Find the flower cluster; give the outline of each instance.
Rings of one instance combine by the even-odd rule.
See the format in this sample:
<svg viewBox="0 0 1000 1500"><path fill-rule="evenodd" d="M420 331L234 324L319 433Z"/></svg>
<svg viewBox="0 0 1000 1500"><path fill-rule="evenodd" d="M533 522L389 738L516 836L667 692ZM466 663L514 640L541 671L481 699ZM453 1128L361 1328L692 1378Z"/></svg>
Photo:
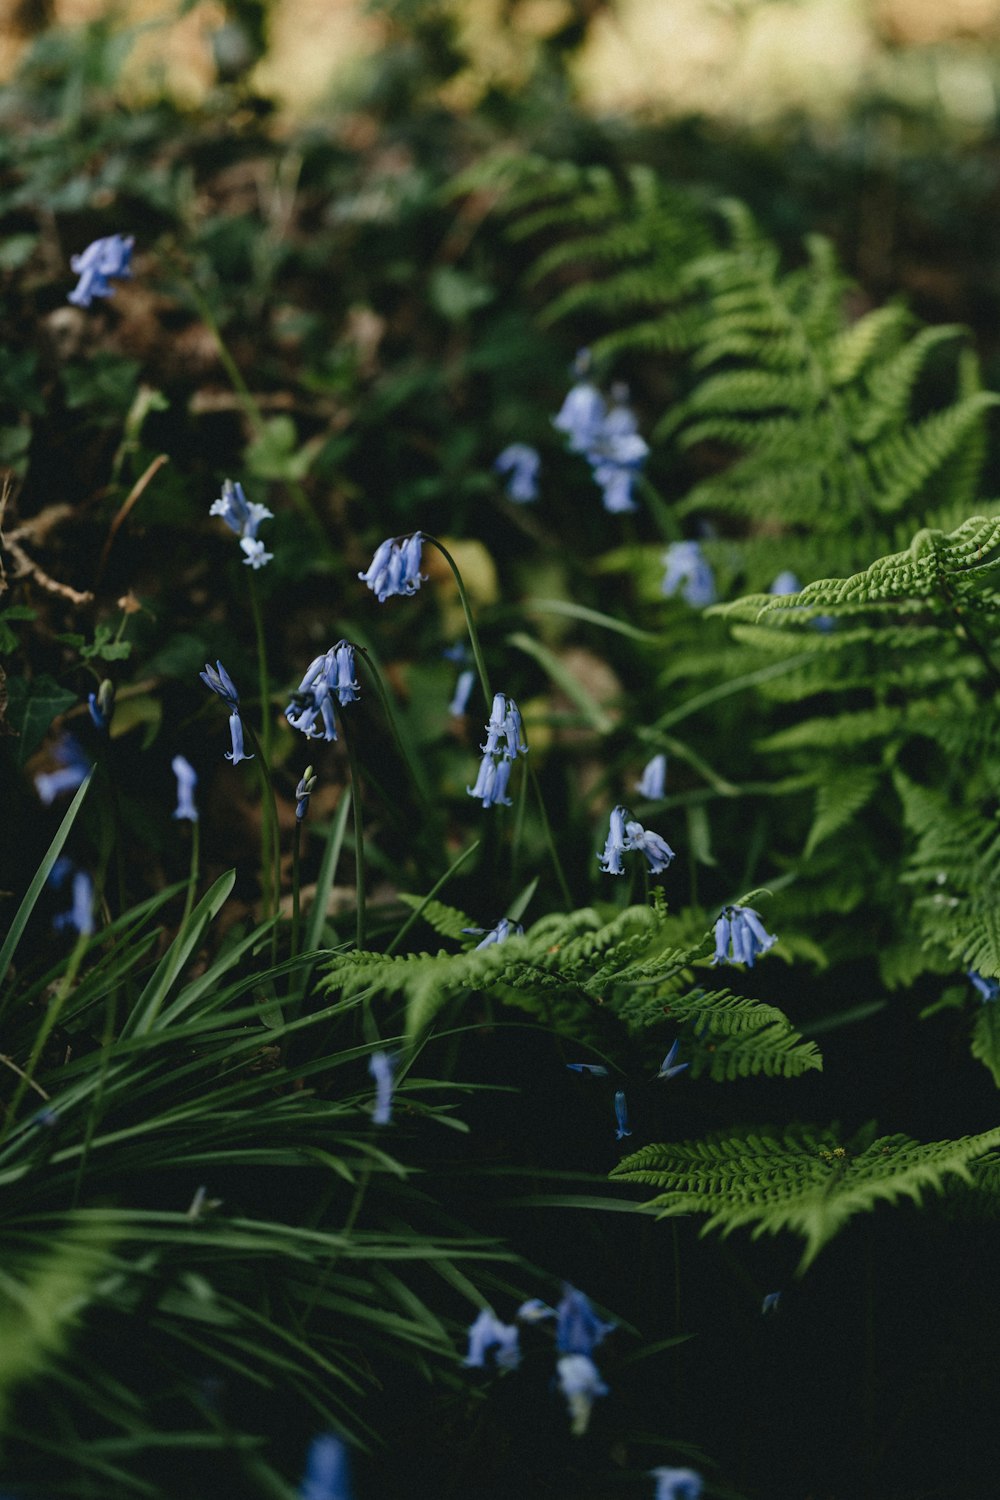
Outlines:
<svg viewBox="0 0 1000 1500"><path fill-rule="evenodd" d="M262 520L273 518L273 513L263 505L247 501L241 484L227 479L223 483L221 497L215 500L210 507L210 515L220 517L234 534L240 538L240 546L245 554L244 562L256 571L272 560L273 554L265 551L264 544L257 537L257 531Z"/></svg>
<svg viewBox="0 0 1000 1500"><path fill-rule="evenodd" d="M50 806L57 797L67 792L76 790L84 780L90 768L90 762L75 737L64 733L51 750L57 768L51 771L35 773L34 781L39 797L45 806Z"/></svg>
<svg viewBox="0 0 1000 1500"><path fill-rule="evenodd" d="M688 540L672 543L663 555L665 571L660 590L667 597L673 597L679 590L683 600L692 607L701 608L715 603L717 597L712 570L697 541Z"/></svg>
<svg viewBox="0 0 1000 1500"><path fill-rule="evenodd" d="M115 294L107 278L127 279L131 277L130 261L135 237L115 234L94 241L81 254L72 256L70 260L71 269L80 279L76 287L68 295L68 301L80 307L89 307L94 297L109 298Z"/></svg>
<svg viewBox="0 0 1000 1500"><path fill-rule="evenodd" d="M653 756L646 765L639 780L635 785L635 790L644 798L651 801L658 801L664 799L667 768L667 755L661 752Z"/></svg>
<svg viewBox="0 0 1000 1500"><path fill-rule="evenodd" d="M300 1500L350 1500L350 1485L348 1451L340 1438L328 1433L317 1436L310 1445L306 1463L306 1469L298 1494Z"/></svg>
<svg viewBox="0 0 1000 1500"><path fill-rule="evenodd" d="M553 422L554 426L566 435L570 451L583 454L591 466L594 479L601 489L604 508L608 513L626 513L637 509L632 493L632 486L649 453L649 447L639 434L637 419L628 404L628 389L619 383L612 387L610 404L606 404L601 392L587 377L590 363L589 351L581 350L576 361L577 381L567 395Z"/></svg>
<svg viewBox="0 0 1000 1500"><path fill-rule="evenodd" d="M744 963L752 967L758 954L768 951L778 939L766 932L757 912L750 908L739 905L731 905L724 908L717 921L714 929L716 948L711 964L728 963Z"/></svg>
<svg viewBox="0 0 1000 1500"><path fill-rule="evenodd" d="M566 1284L563 1296L555 1310L536 1298L523 1303L517 1312L515 1324L503 1324L490 1309L483 1309L468 1331L469 1343L467 1355L463 1363L466 1368L485 1368L491 1352L496 1366L502 1369L516 1369L520 1362L519 1323L537 1324L551 1318L554 1322L557 1376L559 1387L567 1402L573 1435L581 1436L586 1432L594 1399L609 1393L591 1356L594 1350L617 1325L599 1319L585 1294Z"/></svg>
<svg viewBox="0 0 1000 1500"><path fill-rule="evenodd" d="M242 722L240 716L238 692L232 680L221 662L217 661L215 669L207 663L204 671L199 674L204 683L232 709L229 722L232 747L225 757L235 765L254 756L245 754Z"/></svg>
<svg viewBox="0 0 1000 1500"><path fill-rule="evenodd" d="M528 748L524 735L520 713L514 700L498 692L494 697L489 721L486 728L487 740L481 747L483 754L475 785L467 788L468 794L481 800L484 808L494 805L512 805L506 794L512 762L520 755L527 754Z"/></svg>
<svg viewBox="0 0 1000 1500"><path fill-rule="evenodd" d="M197 774L186 758L179 754L173 757L171 765L177 781L177 806L173 814L173 818L195 822L198 821L198 811L193 799L194 790L197 783Z"/></svg>
<svg viewBox="0 0 1000 1500"><path fill-rule="evenodd" d="M69 882L72 903L69 909L57 914L53 919L53 926L59 931L74 931L83 936L90 936L94 930L94 887L92 879L86 871L75 867L68 857L63 856L56 861L50 873L48 882L54 889L60 890Z"/></svg>
<svg viewBox="0 0 1000 1500"><path fill-rule="evenodd" d="M525 443L513 443L504 448L493 463L494 471L508 475L506 490L507 497L516 504L533 503L538 497L538 478L541 461L537 450Z"/></svg>
<svg viewBox="0 0 1000 1500"><path fill-rule="evenodd" d="M603 853L599 853L597 857L605 873L619 875L624 873L621 855L629 851L641 851L648 861L650 873L658 874L667 869L675 856L674 852L661 836L644 828L642 824L631 818L627 809L620 805L614 808L610 816L610 825Z"/></svg>
<svg viewBox="0 0 1000 1500"><path fill-rule="evenodd" d="M402 546L394 539L388 539L380 544L367 571L359 572L358 576L376 596L380 604L393 595L410 595L417 591L425 577L420 571L422 556L422 534L418 531L403 541Z"/></svg>
<svg viewBox="0 0 1000 1500"><path fill-rule="evenodd" d="M359 699L359 685L355 678L354 647L344 639L311 662L285 712L287 723L310 738L324 738L328 743L337 739L333 698L342 706ZM316 720L321 717L323 726L320 730Z"/></svg>

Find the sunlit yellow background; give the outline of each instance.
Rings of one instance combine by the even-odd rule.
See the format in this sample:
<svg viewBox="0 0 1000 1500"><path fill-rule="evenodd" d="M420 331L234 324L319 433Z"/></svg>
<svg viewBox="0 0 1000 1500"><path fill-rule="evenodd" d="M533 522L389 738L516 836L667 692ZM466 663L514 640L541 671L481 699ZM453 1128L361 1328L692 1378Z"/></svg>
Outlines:
<svg viewBox="0 0 1000 1500"><path fill-rule="evenodd" d="M875 90L942 114L958 127L974 131L995 119L1000 69L1000 0L622 0L597 16L574 66L582 101L599 112L637 111L654 116L694 113L758 124L799 109L821 120L837 114L855 97ZM385 43L384 25L357 0L274 0L269 54L255 67L253 82L292 114L308 113L347 89L359 66ZM210 37L226 19L220 0L201 0L179 21L172 0L54 0L57 23L69 27L111 12L122 25L141 28L121 85L127 97L165 87L184 100L195 103L211 85L214 75ZM530 72L535 46L567 19L568 0L523 0L512 9L500 0L456 0L455 11L473 64L448 87L448 103L469 108L491 83L516 87ZM15 0L0 0L0 77L9 74L24 43L14 23Z"/></svg>

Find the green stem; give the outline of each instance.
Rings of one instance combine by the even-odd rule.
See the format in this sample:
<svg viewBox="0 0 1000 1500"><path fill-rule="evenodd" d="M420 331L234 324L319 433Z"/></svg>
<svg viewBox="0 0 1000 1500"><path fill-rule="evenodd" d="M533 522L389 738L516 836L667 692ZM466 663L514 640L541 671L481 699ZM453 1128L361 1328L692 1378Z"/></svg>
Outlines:
<svg viewBox="0 0 1000 1500"><path fill-rule="evenodd" d="M200 825L197 818L192 823L191 857L189 877L184 909L180 925L180 929L185 929L191 912L193 908L199 875L200 847Z"/></svg>
<svg viewBox="0 0 1000 1500"><path fill-rule="evenodd" d="M277 806L267 757L253 729L246 724L246 733L253 749L262 796L262 826L261 859L262 892L267 917L277 918L280 890L280 842ZM271 930L271 960L273 966L277 961L278 930L276 921Z"/></svg>
<svg viewBox="0 0 1000 1500"><path fill-rule="evenodd" d="M352 741L347 731L343 711L340 716L344 742L350 767L355 843L356 925L356 945L359 951L364 950L366 937L365 868L363 825L360 791L360 778L358 765Z"/></svg>
<svg viewBox="0 0 1000 1500"><path fill-rule="evenodd" d="M492 707L493 697L478 634L468 595L461 574L453 557L444 545L436 538L426 533L422 533L424 540L437 548L445 559L451 569L457 584L469 634L476 666L488 710Z"/></svg>
<svg viewBox="0 0 1000 1500"><path fill-rule="evenodd" d="M270 710L270 695L266 637L256 578L251 571L249 582L249 592L257 645L259 687L261 711L261 738L265 759L270 760L272 728Z"/></svg>
<svg viewBox="0 0 1000 1500"><path fill-rule="evenodd" d="M297 954L298 950L300 926L300 857L301 835L301 821L297 816L293 837L292 892L292 923L290 956L294 958Z"/></svg>
<svg viewBox="0 0 1000 1500"><path fill-rule="evenodd" d="M538 804L545 838L567 910L573 907L573 901L557 850L537 774L530 759L527 762L527 773L531 780Z"/></svg>
<svg viewBox="0 0 1000 1500"><path fill-rule="evenodd" d="M212 335L222 364L237 396L255 436L260 436L266 429L266 419L226 345L220 328L209 303L191 277L183 277L200 317ZM284 480L283 486L324 551L328 549L325 530L306 493L298 483L292 480Z"/></svg>
<svg viewBox="0 0 1000 1500"><path fill-rule="evenodd" d="M476 840L458 856L449 868L438 880L417 908L413 910L385 950L387 956L392 954L399 946L406 934L419 918L428 905L479 847L480 840Z"/></svg>

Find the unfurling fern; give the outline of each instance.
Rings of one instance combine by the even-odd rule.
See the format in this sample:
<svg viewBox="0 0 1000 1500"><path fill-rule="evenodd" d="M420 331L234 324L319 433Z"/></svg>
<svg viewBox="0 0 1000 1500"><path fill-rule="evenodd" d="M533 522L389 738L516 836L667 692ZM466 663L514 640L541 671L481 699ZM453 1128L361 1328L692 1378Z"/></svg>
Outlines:
<svg viewBox="0 0 1000 1500"><path fill-rule="evenodd" d="M650 1204L665 1217L695 1212L709 1215L702 1232L718 1229L725 1235L740 1227L753 1226L753 1237L789 1230L806 1240L799 1268L800 1275L822 1249L856 1214L870 1211L881 1201L894 1202L906 1196L919 1203L925 1191L944 1192L950 1177L972 1184L971 1162L1000 1145L1000 1127L962 1139L921 1144L902 1134L874 1138L874 1127L869 1127L851 1141L842 1142L835 1128L796 1126L780 1131L760 1127L738 1134L719 1134L702 1141L647 1146L625 1158L610 1174L620 1180L639 1183L660 1190Z"/></svg>

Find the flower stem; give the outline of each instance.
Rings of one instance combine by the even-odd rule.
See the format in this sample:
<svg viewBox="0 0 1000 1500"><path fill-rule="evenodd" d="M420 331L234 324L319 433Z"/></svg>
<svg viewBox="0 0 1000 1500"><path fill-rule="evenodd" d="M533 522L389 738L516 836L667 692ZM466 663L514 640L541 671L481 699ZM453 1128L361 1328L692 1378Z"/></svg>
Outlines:
<svg viewBox="0 0 1000 1500"><path fill-rule="evenodd" d="M298 950L300 927L300 874L301 820L296 817L293 839L292 892L292 921L290 955L293 959L297 954Z"/></svg>
<svg viewBox="0 0 1000 1500"><path fill-rule="evenodd" d="M573 901L557 850L538 778L533 763L528 759L527 764L527 773L531 780L538 804L546 842L565 904L568 909L572 908Z"/></svg>
<svg viewBox="0 0 1000 1500"><path fill-rule="evenodd" d="M347 731L342 711L340 717L342 731L350 768L352 795L352 806L355 840L356 912L356 945L359 951L364 949L366 937L365 870L363 819L361 806L359 769L351 737Z"/></svg>
<svg viewBox="0 0 1000 1500"><path fill-rule="evenodd" d="M261 709L261 739L265 760L270 761L272 725L270 711L270 695L266 637L257 581L251 570L249 581L249 592L257 646L259 688Z"/></svg>
<svg viewBox="0 0 1000 1500"><path fill-rule="evenodd" d="M465 616L475 663L486 702L487 708L491 708L493 697L470 601L460 572L454 559L446 547L436 538L426 533L422 533L424 540L438 549L450 567L455 578Z"/></svg>
<svg viewBox="0 0 1000 1500"><path fill-rule="evenodd" d="M253 748L262 795L261 884L267 918L277 916L280 892L280 839L277 806L267 757L253 729L248 724L245 730ZM278 923L273 923L271 931L271 960L273 966L277 961Z"/></svg>

